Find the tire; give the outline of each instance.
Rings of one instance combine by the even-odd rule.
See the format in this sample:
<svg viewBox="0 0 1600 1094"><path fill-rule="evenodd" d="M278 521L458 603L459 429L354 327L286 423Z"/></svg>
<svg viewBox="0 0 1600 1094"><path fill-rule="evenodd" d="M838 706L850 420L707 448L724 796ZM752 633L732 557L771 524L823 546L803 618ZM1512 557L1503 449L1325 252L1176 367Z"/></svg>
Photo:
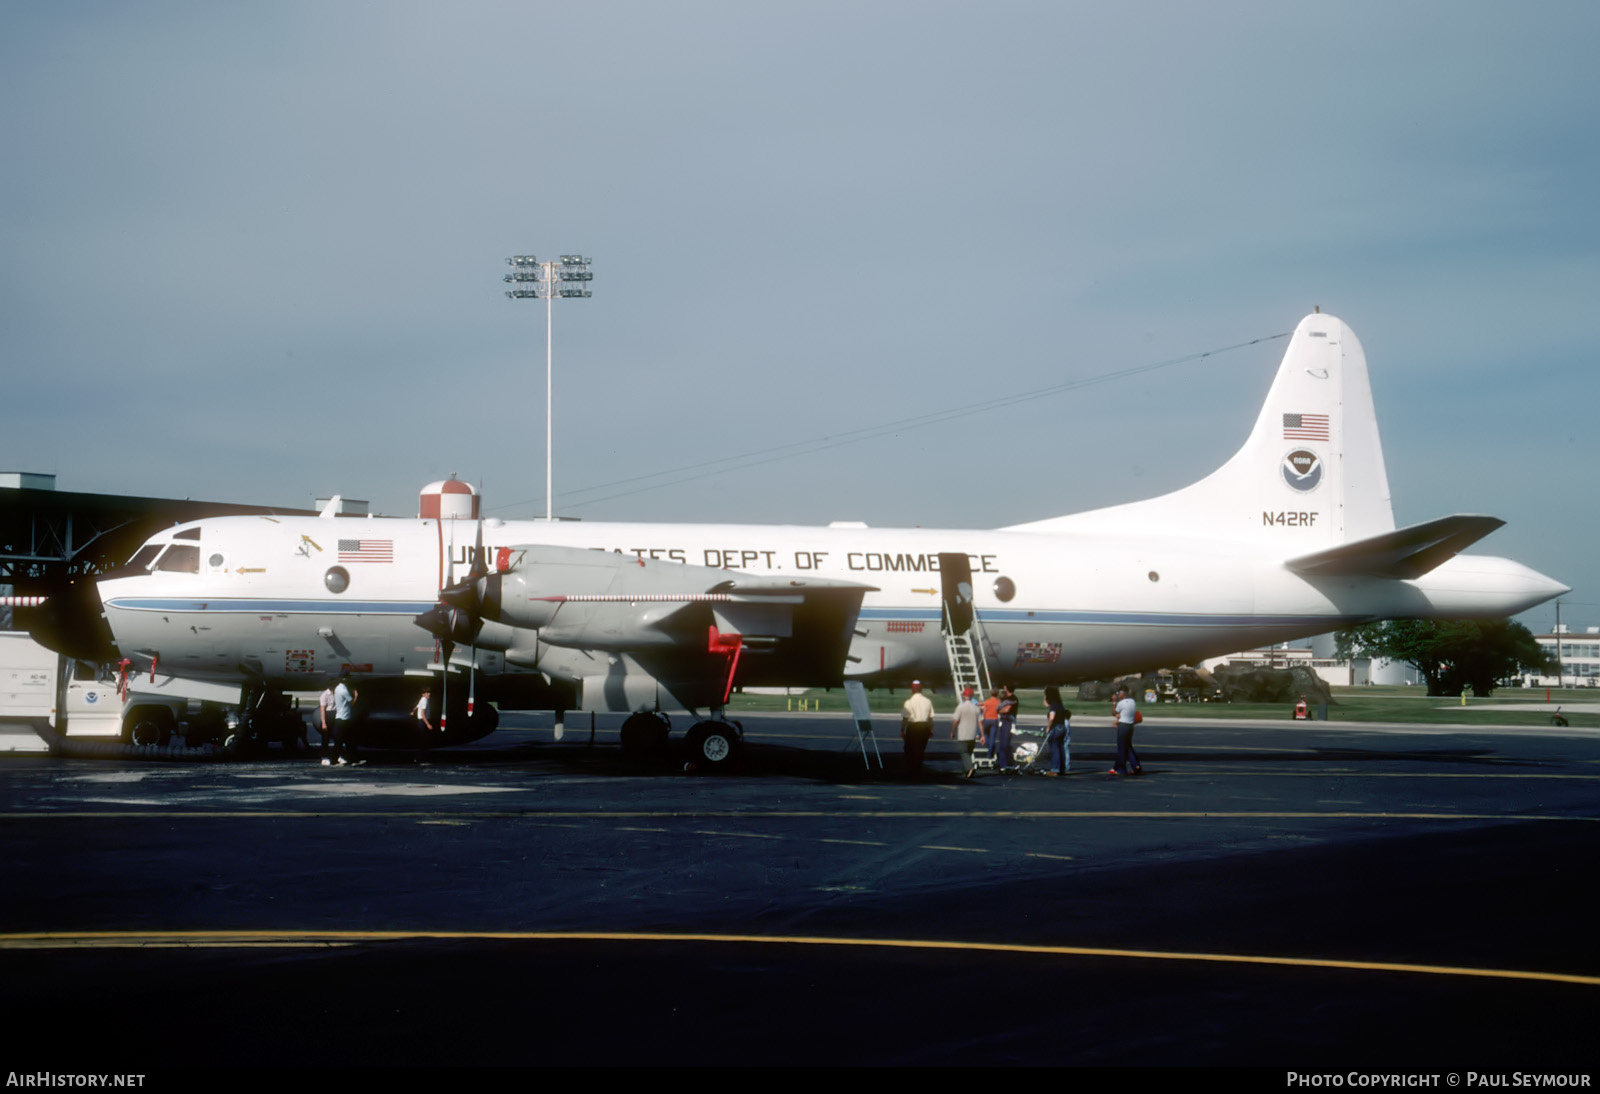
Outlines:
<svg viewBox="0 0 1600 1094"><path fill-rule="evenodd" d="M738 731L732 726L724 722L708 720L697 723L685 736L685 745L688 755L688 762L693 768L720 770L729 766L737 754L742 741Z"/></svg>
<svg viewBox="0 0 1600 1094"><path fill-rule="evenodd" d="M620 735L622 751L628 759L644 763L658 763L664 760L667 752L669 725L664 717L658 714L646 712L638 712L629 716L621 726Z"/></svg>
<svg viewBox="0 0 1600 1094"><path fill-rule="evenodd" d="M467 722L469 738L474 740L479 739L493 732L499 726L499 717L498 710L487 702L477 708Z"/></svg>
<svg viewBox="0 0 1600 1094"><path fill-rule="evenodd" d="M185 738L189 748L212 743L220 744L229 732L225 714L221 709L206 703L187 723Z"/></svg>
<svg viewBox="0 0 1600 1094"><path fill-rule="evenodd" d="M164 707L145 706L135 708L126 715L124 735L126 742L138 746L158 745L165 746L169 743L175 727L175 721L170 710Z"/></svg>

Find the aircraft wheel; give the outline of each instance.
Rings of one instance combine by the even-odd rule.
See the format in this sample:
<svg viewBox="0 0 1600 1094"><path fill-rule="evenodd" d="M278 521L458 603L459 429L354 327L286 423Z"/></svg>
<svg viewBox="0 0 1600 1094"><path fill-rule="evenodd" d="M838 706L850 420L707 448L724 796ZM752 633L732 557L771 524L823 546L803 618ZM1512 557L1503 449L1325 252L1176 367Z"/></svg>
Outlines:
<svg viewBox="0 0 1600 1094"><path fill-rule="evenodd" d="M495 730L499 724L499 714L496 708L486 703L477 708L468 722L470 732L475 739L487 735Z"/></svg>
<svg viewBox="0 0 1600 1094"><path fill-rule="evenodd" d="M221 708L211 704L203 704L200 711L188 721L185 737L189 748L211 743L220 743L228 734L226 714Z"/></svg>
<svg viewBox="0 0 1600 1094"><path fill-rule="evenodd" d="M660 762L666 756L670 726L664 716L648 712L636 712L625 720L620 731L621 746L625 756L632 760L654 763Z"/></svg>
<svg viewBox="0 0 1600 1094"><path fill-rule="evenodd" d="M163 707L140 707L129 713L126 734L127 741L135 745L168 745L174 728L174 721L170 710Z"/></svg>
<svg viewBox="0 0 1600 1094"><path fill-rule="evenodd" d="M736 755L742 742L738 731L727 723L707 720L696 724L686 735L685 742L690 765L717 770L727 767Z"/></svg>

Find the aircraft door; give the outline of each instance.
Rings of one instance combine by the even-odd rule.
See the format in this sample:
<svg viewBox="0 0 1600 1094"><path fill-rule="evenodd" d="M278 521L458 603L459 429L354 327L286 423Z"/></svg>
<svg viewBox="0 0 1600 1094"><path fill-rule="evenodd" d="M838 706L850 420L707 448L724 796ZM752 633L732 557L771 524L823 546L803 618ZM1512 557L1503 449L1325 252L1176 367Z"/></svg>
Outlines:
<svg viewBox="0 0 1600 1094"><path fill-rule="evenodd" d="M941 552L938 556L941 575L941 593L943 602L946 633L964 636L971 628L974 616L973 593L974 588L969 556L963 553Z"/></svg>

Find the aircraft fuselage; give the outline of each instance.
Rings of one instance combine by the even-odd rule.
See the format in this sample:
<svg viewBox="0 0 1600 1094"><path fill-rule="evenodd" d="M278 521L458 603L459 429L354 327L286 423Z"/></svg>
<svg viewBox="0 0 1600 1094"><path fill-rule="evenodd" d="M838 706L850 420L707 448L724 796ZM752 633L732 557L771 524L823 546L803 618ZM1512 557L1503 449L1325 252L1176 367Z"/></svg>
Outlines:
<svg viewBox="0 0 1600 1094"><path fill-rule="evenodd" d="M843 675L876 680L940 679L948 673L941 631L940 552L965 553L972 571L975 603L994 677L1020 685L1061 683L1183 662L1377 619L1414 615L1501 615L1519 611L1549 596L1549 580L1508 560L1462 555L1415 582L1360 578L1310 579L1287 570L1281 561L1303 551L1292 524L1279 528L1279 545L1242 553L1237 543L1201 538L850 527L629 524L484 520L483 545L490 564L500 548L533 544L583 548L631 558L750 574L843 579L868 585ZM119 649L140 659L158 656L161 670L199 679L237 679L242 672L276 686L295 688L343 671L384 676L416 674L439 660L438 644L413 618L433 607L440 589L468 573L478 522L443 520L233 517L180 526L150 541L162 549L152 571L102 580L102 601ZM479 670L492 675L509 667L498 651L478 650Z"/></svg>

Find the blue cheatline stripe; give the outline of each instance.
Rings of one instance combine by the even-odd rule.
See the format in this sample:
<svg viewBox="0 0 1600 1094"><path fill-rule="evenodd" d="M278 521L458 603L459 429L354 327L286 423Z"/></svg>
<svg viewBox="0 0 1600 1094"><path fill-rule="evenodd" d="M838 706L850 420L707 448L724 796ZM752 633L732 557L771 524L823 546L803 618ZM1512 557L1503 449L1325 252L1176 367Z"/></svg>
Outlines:
<svg viewBox="0 0 1600 1094"><path fill-rule="evenodd" d="M1369 617L1302 614L1249 615L1245 614L1177 613L1022 609L984 609L977 613L982 624L1019 623L1066 625L1120 625L1180 627L1264 627L1321 625L1330 630L1364 621ZM127 597L110 600L106 606L122 610L181 613L294 614L367 614L416 615L434 608L436 601L315 600L297 599L193 599L162 597ZM919 621L937 624L942 620L939 610L927 608L863 607L859 617L862 621Z"/></svg>
<svg viewBox="0 0 1600 1094"><path fill-rule="evenodd" d="M1276 614L1272 615L1061 610L985 609L977 611L978 620L984 624L1007 623L1205 627L1238 627L1326 625L1329 630L1365 621L1370 617L1314 614ZM862 608L859 618L864 621L921 621L939 623L942 617L938 611L924 608Z"/></svg>
<svg viewBox="0 0 1600 1094"><path fill-rule="evenodd" d="M271 599L192 599L155 597L145 598L127 597L107 601L107 607L125 610L180 613L305 614L380 614L413 615L427 611L435 606L436 601L394 601Z"/></svg>

